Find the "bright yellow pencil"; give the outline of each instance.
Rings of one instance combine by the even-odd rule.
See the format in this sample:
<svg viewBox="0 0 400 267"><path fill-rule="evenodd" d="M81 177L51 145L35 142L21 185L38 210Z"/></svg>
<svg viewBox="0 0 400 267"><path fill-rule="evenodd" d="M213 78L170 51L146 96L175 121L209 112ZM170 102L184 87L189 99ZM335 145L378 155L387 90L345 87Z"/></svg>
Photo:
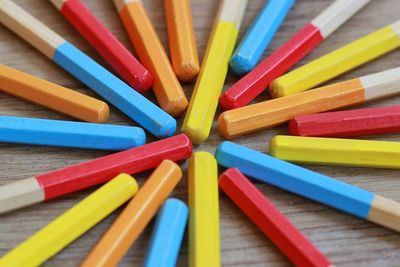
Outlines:
<svg viewBox="0 0 400 267"><path fill-rule="evenodd" d="M272 97L280 97L295 94L312 88L335 77L381 56L399 47L400 47L400 21L399 21L380 29L326 55L307 64L273 81L270 87L270 93Z"/></svg>
<svg viewBox="0 0 400 267"><path fill-rule="evenodd" d="M130 176L126 174L121 174L97 190L85 199L63 214L41 230L22 243L0 259L0 267L38 266L57 253L81 235L103 219L133 196L138 191L138 186L135 180Z"/></svg>
<svg viewBox="0 0 400 267"><path fill-rule="evenodd" d="M247 3L247 0L222 0L217 18L211 35L208 44L201 68L199 77L196 84L182 128L182 131L196 144L202 143L208 138L214 118L219 99L228 69L229 60L234 48L240 26Z"/></svg>
<svg viewBox="0 0 400 267"><path fill-rule="evenodd" d="M280 159L300 163L330 165L367 167L400 169L400 142L377 141L333 138L302 137L296 136L279 136L274 137L270 144L269 150L271 155Z"/></svg>
<svg viewBox="0 0 400 267"><path fill-rule="evenodd" d="M201 267L208 266L216 267L220 266L220 247L219 224L218 183L218 173L217 162L213 155L207 152L196 152L191 157L188 164L189 174L188 194L189 196L189 267Z"/></svg>

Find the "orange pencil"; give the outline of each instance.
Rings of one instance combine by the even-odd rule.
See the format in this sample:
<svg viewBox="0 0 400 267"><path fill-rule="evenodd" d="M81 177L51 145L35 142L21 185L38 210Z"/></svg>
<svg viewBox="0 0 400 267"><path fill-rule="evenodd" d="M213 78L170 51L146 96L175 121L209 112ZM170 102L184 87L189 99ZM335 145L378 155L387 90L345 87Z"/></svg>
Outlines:
<svg viewBox="0 0 400 267"><path fill-rule="evenodd" d="M220 115L218 122L219 131L222 136L226 138L232 138L269 128L288 121L292 119L297 115L310 114L356 105L387 97L400 93L400 67L381 72L345 81L296 94L282 97L235 109L224 112Z"/></svg>
<svg viewBox="0 0 400 267"><path fill-rule="evenodd" d="M104 102L50 82L44 80L4 65L0 64L0 91L23 99L78 119L83 121L99 123L103 123L108 119L109 113L109 106Z"/></svg>
<svg viewBox="0 0 400 267"><path fill-rule="evenodd" d="M167 26L171 59L173 68L178 78L182 81L192 81L198 74L200 70L194 31L190 4L190 0L164 0L164 4Z"/></svg>
<svg viewBox="0 0 400 267"><path fill-rule="evenodd" d="M169 160L164 160L154 172L132 200L128 204L121 214L112 225L81 265L81 267L103 267L116 266L149 222L180 180L182 176L181 168L175 163Z"/></svg>
<svg viewBox="0 0 400 267"><path fill-rule="evenodd" d="M188 101L170 63L167 55L146 12L140 0L113 0L116 6L122 21L130 37L132 43L142 64L152 73L154 77L153 88L157 99L161 107L172 116L178 116L185 111L188 105Z"/></svg>

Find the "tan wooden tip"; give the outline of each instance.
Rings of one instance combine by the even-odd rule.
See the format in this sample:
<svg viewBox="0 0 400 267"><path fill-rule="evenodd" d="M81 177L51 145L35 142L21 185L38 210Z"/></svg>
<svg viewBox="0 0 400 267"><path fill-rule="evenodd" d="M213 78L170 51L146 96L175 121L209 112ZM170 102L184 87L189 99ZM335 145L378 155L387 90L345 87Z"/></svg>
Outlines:
<svg viewBox="0 0 400 267"><path fill-rule="evenodd" d="M371 205L370 211L368 215L368 220L398 232L400 232L400 203L383 197L378 195L375 195Z"/></svg>

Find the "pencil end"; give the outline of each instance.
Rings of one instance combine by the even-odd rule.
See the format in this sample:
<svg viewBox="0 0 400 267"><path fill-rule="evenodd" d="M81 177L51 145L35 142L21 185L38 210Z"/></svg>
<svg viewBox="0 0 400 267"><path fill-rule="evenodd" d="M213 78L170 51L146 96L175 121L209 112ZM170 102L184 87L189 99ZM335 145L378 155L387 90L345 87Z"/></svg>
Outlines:
<svg viewBox="0 0 400 267"><path fill-rule="evenodd" d="M99 110L98 111L97 117L95 122L98 123L104 123L108 120L110 111L109 107L107 103L103 102L103 104Z"/></svg>
<svg viewBox="0 0 400 267"><path fill-rule="evenodd" d="M219 116L218 121L218 126L219 132L222 137L226 139L230 139L232 136L230 133L228 120L227 118L227 114L228 113L224 112Z"/></svg>
<svg viewBox="0 0 400 267"><path fill-rule="evenodd" d="M174 65L174 70L179 80L183 82L189 82L196 78L200 70L199 63L197 62L191 61L193 62L185 62L187 63L182 62L182 63L178 65Z"/></svg>
<svg viewBox="0 0 400 267"><path fill-rule="evenodd" d="M232 57L231 56L230 65L231 69L235 74L240 76L244 75L249 72L254 68L254 64L252 62L251 58L244 55L240 53L234 53Z"/></svg>
<svg viewBox="0 0 400 267"><path fill-rule="evenodd" d="M372 201L370 210L367 218L368 220L388 228L398 232L400 232L400 203L383 197L378 195L375 195Z"/></svg>
<svg viewBox="0 0 400 267"><path fill-rule="evenodd" d="M8 212L17 209L32 205L41 202L45 200L45 195L44 191L41 186L38 182L36 178L32 177L8 184L0 187L0 214Z"/></svg>
<svg viewBox="0 0 400 267"><path fill-rule="evenodd" d="M281 86L278 79L276 79L270 84L269 89L269 93L272 98L277 98L285 96L284 88Z"/></svg>
<svg viewBox="0 0 400 267"><path fill-rule="evenodd" d="M187 108L189 104L189 103L186 97L184 96L181 97L173 100L162 101L162 103L160 100L160 105L164 111L165 111L169 114L174 117L177 117L181 115Z"/></svg>
<svg viewBox="0 0 400 267"><path fill-rule="evenodd" d="M145 72L139 77L135 76L132 72L131 78L127 81L136 91L140 92L144 92L149 90L152 86L154 81L154 77L153 76L149 71L145 70Z"/></svg>

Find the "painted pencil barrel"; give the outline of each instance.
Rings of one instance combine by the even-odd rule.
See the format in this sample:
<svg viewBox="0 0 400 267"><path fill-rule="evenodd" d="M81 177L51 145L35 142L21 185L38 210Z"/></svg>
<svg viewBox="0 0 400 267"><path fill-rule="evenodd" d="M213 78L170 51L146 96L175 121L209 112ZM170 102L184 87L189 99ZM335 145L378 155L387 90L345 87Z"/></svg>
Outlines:
<svg viewBox="0 0 400 267"><path fill-rule="evenodd" d="M124 150L143 145L146 140L145 132L140 128L127 126L87 123L67 121L40 119L18 117L0 116L0 142L24 144L69 147L87 149L112 150Z"/></svg>
<svg viewBox="0 0 400 267"><path fill-rule="evenodd" d="M155 214L162 204L178 183L182 177L182 173L180 167L172 161L164 160L152 174L133 199L128 204L121 214L107 231L99 242L82 263L81 267L90 267L95 266L100 267L117 266L119 262L126 252L138 237Z"/></svg>
<svg viewBox="0 0 400 267"><path fill-rule="evenodd" d="M296 115L316 113L358 104L365 103L365 97L364 88L359 78L347 81L297 94L270 100L228 111L223 112L220 116L218 122L218 127L221 135L226 138L234 138L246 134L269 128L281 124L290 120Z"/></svg>
<svg viewBox="0 0 400 267"><path fill-rule="evenodd" d="M400 21L399 21L363 37L318 59L311 62L289 73L280 77L271 83L270 90L271 97L280 97L298 93L312 88L335 77L393 50L400 47Z"/></svg>
<svg viewBox="0 0 400 267"><path fill-rule="evenodd" d="M84 37L118 73L128 84L138 91L144 91L150 88L153 82L153 76L139 62L114 36L95 16L86 6L81 0L50 0L62 14Z"/></svg>
<svg viewBox="0 0 400 267"><path fill-rule="evenodd" d="M350 110L304 115L295 116L290 122L289 127L291 135L305 136L326 137L349 137L371 135L391 133L400 133L400 106L391 106L389 107L368 108L362 109Z"/></svg>
<svg viewBox="0 0 400 267"><path fill-rule="evenodd" d="M251 26L231 57L230 64L231 68L236 74L241 75L250 71L254 68L271 41L292 6L295 2L295 0L271 0L266 3L258 16Z"/></svg>
<svg viewBox="0 0 400 267"><path fill-rule="evenodd" d="M287 71L295 64L322 42L323 38L320 33L319 29L310 23L309 23L297 33L289 40L253 69L253 70L243 77L223 94L220 99L221 106L226 110L233 109L245 106L266 89L274 79L278 78Z"/></svg>
<svg viewBox="0 0 400 267"><path fill-rule="evenodd" d="M82 201L57 218L52 222L15 248L0 259L0 266L6 266L11 267L16 266L38 266L59 252L65 247L91 228L120 206L133 196L139 188L135 180L127 174L121 174L97 190Z"/></svg>
<svg viewBox="0 0 400 267"><path fill-rule="evenodd" d="M333 32L372 0L336 0L330 5L313 20L305 26L290 39L269 56L265 59L250 72L225 92L220 99L220 103L224 109L235 109L249 104L255 97L268 88L271 82L282 75L308 54Z"/></svg>
<svg viewBox="0 0 400 267"><path fill-rule="evenodd" d="M137 92L83 53L78 49L66 41L56 49L53 60L63 68L69 72L113 105L119 109L129 117L138 123L158 138L163 138L171 136L175 133L176 127L176 123L175 119Z"/></svg>
<svg viewBox="0 0 400 267"><path fill-rule="evenodd" d="M153 89L160 107L173 116L178 116L184 112L188 105L188 101L178 80L174 72L167 55L147 14L141 1L113 0L116 6L120 16L137 54L142 64L153 74L154 78Z"/></svg>
<svg viewBox="0 0 400 267"><path fill-rule="evenodd" d="M122 172L132 174L150 170L156 167L164 160L180 161L190 156L192 152L192 145L187 137L183 134L124 151L109 155L85 162L56 170L30 178L11 183L0 187L0 213L2 213L24 207L52 199L96 185L106 182Z"/></svg>
<svg viewBox="0 0 400 267"><path fill-rule="evenodd" d="M107 121L109 114L109 106L104 102L69 89L44 80L4 65L0 64L0 91L23 99L67 115L84 121L101 123Z"/></svg>
<svg viewBox="0 0 400 267"><path fill-rule="evenodd" d="M377 141L348 139L328 138L311 137L289 136L278 135L273 138L270 143L269 151L272 156L283 160L300 163L328 165L351 166L365 167L386 168L400 169L400 142Z"/></svg>
<svg viewBox="0 0 400 267"><path fill-rule="evenodd" d="M209 40L199 76L182 126L182 131L189 136L193 143L199 144L205 142L209 135L217 107L219 97L221 93L228 69L229 61L234 48L240 26L248 0L223 0L220 4L218 16L215 22L213 30Z"/></svg>
<svg viewBox="0 0 400 267"><path fill-rule="evenodd" d="M190 4L190 0L164 0L164 5L167 27L172 66L179 80L184 81L192 81L198 74L200 69L198 56L195 37Z"/></svg>
<svg viewBox="0 0 400 267"><path fill-rule="evenodd" d="M219 186L230 198L260 229L296 266L304 266L324 267L332 266L330 262L289 220L275 207L273 203L267 198L236 168L230 168L221 175L219 181Z"/></svg>
<svg viewBox="0 0 400 267"><path fill-rule="evenodd" d="M189 159L188 166L188 187L189 209L189 266L193 267L212 266L217 267L221 265L220 250L219 217L218 178L218 170L217 163L213 155L207 152L195 152Z"/></svg>
<svg viewBox="0 0 400 267"><path fill-rule="evenodd" d="M172 267L176 266L176 262L178 257L179 251L187 223L188 213L188 208L184 202L174 198L169 198L163 205L158 214L148 248L143 265L145 267Z"/></svg>
<svg viewBox="0 0 400 267"><path fill-rule="evenodd" d="M272 185L332 207L365 219L368 215L374 194L365 190L301 167L281 160L248 148L228 141L225 141L219 145L216 151L216 157L219 164L225 167L230 168L234 167L238 169L243 173L258 180Z"/></svg>

